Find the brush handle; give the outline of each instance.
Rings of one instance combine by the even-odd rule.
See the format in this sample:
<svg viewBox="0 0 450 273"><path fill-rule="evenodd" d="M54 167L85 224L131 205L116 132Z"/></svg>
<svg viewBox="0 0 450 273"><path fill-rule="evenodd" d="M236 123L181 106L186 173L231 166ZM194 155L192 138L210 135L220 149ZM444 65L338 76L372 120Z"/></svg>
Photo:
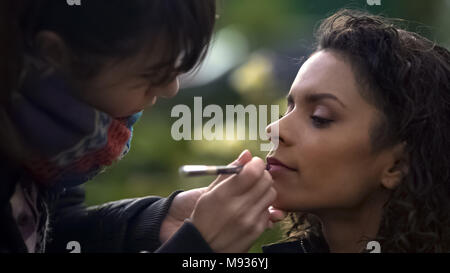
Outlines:
<svg viewBox="0 0 450 273"><path fill-rule="evenodd" d="M238 173L242 170L243 166L218 166L196 165L185 165L181 167L180 167L179 171L180 175L187 176L213 175L228 174L234 174Z"/></svg>

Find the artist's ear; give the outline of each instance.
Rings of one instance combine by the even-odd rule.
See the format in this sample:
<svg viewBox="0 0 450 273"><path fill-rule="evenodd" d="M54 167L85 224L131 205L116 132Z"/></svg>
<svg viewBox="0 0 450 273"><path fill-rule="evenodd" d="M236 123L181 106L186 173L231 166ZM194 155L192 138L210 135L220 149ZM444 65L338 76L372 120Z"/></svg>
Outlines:
<svg viewBox="0 0 450 273"><path fill-rule="evenodd" d="M387 162L386 166L383 170L381 180L382 185L386 188L392 190L396 188L407 174L409 170L409 159L405 151L407 143L403 142L396 145L389 150L388 162Z"/></svg>
<svg viewBox="0 0 450 273"><path fill-rule="evenodd" d="M59 35L52 31L40 31L36 36L36 45L39 53L42 58L51 66L56 69L61 70L65 70L69 68L70 60L70 51L63 39Z"/></svg>

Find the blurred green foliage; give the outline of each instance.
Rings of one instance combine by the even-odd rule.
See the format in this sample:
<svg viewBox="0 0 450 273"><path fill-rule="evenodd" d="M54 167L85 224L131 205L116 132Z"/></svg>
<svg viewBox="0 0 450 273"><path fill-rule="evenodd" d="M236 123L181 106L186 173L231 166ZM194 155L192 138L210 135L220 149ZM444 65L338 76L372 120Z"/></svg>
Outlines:
<svg viewBox="0 0 450 273"><path fill-rule="evenodd" d="M359 8L375 13L407 20L410 30L418 31L429 38L449 47L450 41L450 0L416 1L393 1L381 0L381 6L369 6L366 0L357 1L293 0L219 0L216 31L231 26L240 31L247 40L249 52L247 58L216 80L205 85L182 89L175 99L159 101L155 107L147 111L135 127L131 151L125 158L91 181L86 184L88 205L98 204L108 201L149 195L166 196L178 189L186 190L207 185L215 178L211 177L191 178L187 179L178 177L178 167L184 164L226 164L234 160L243 149L248 149L256 156L265 157L265 153L260 151L258 141L225 141L187 140L175 141L171 136L171 127L177 118L170 117L171 109L178 104L185 104L192 107L194 96L202 96L204 105L217 104L224 110L227 104L281 105L280 110L283 111L284 97L289 88L288 84L276 80L274 68L271 64L271 60L258 53L260 49L269 49L275 52L279 49L302 47L309 48L313 42L313 31L319 21L340 8ZM261 252L261 246L282 239L279 224L273 229L265 232L253 246L250 252ZM286 75L288 82L293 81L295 74ZM229 56L220 56L225 61ZM293 58L298 58L303 56L289 56Z"/></svg>

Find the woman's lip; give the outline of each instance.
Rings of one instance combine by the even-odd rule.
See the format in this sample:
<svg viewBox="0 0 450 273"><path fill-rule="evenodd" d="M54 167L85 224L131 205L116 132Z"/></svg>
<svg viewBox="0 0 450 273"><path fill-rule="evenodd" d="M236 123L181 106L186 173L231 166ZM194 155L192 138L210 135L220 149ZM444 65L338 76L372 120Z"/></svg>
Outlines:
<svg viewBox="0 0 450 273"><path fill-rule="evenodd" d="M281 168L296 172L298 170L293 168L292 168L286 165L279 160L273 157L269 157L266 159L267 161L269 171L276 171L281 169L279 168Z"/></svg>

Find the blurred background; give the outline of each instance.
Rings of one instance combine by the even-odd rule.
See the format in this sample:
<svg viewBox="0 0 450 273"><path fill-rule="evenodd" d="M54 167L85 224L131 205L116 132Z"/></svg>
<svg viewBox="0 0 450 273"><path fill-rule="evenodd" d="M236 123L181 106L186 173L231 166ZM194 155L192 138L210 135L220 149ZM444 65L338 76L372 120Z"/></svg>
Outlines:
<svg viewBox="0 0 450 273"><path fill-rule="evenodd" d="M202 97L203 110L207 105L216 104L225 111L226 105L269 105L280 105L280 113L284 112L286 95L302 62L311 53L314 46L314 31L320 21L341 8L356 8L383 15L407 20L407 28L450 48L450 0L411 1L365 0L350 1L338 0L219 0L218 4L216 29L210 51L204 63L195 74L182 77L180 93L172 100L159 100L156 106L147 110L135 127L133 141L130 152L125 158L91 181L86 184L88 206L115 200L149 195L166 196L178 189L186 190L208 185L215 177L183 178L178 175L178 168L185 164L213 164L224 165L234 160L244 149L248 149L256 156L265 158L266 152L261 152L259 140L217 140L213 141L201 140L174 140L171 135L171 127L178 117L171 117L171 111L174 106L181 104L187 105L193 113L194 96ZM261 252L261 245L279 241L283 237L279 223L271 230L266 231L252 247L251 252ZM203 125L210 119L204 117ZM202 129L192 127L192 131Z"/></svg>

